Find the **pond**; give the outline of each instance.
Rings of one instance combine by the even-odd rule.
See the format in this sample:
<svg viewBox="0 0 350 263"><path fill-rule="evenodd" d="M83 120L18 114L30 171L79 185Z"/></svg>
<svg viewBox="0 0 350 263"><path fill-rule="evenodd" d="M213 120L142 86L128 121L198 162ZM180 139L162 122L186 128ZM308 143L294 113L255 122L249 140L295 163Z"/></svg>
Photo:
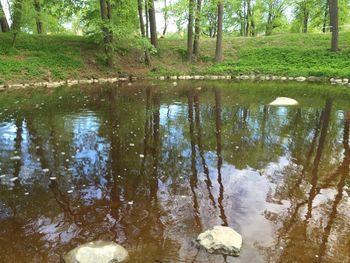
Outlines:
<svg viewBox="0 0 350 263"><path fill-rule="evenodd" d="M27 90L0 93L0 240L1 262L59 262L60 256L80 244L95 240L114 241L124 246L130 253L131 262L350 262L350 185L349 170L350 158L349 137L350 115L350 92L342 87L289 83L241 83L230 81L184 82L174 87L172 82L143 82L97 86L82 86L49 90ZM243 248L239 259L210 254L196 248L194 241L198 234L216 225L227 225L238 231L243 237ZM268 104L280 95L299 100L299 105L290 107L273 107Z"/></svg>

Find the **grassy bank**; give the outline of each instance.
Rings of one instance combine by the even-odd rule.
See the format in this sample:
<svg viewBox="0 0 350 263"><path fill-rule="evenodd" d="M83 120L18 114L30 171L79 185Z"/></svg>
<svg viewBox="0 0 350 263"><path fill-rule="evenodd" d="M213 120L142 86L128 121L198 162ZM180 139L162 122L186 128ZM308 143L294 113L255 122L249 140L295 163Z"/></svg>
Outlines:
<svg viewBox="0 0 350 263"><path fill-rule="evenodd" d="M249 38L230 38L224 40L224 63L214 65L213 60L215 45L215 39L203 39L201 43L201 55L196 63L187 63L186 58L186 41L175 39L160 39L160 51L152 58L152 65L149 69L142 62L142 51L134 46L128 41L117 41L116 52L116 68L112 71L103 66L102 60L103 54L99 46L83 37L69 36L47 36L19 35L15 49L11 47L11 34L0 34L0 83L32 81L39 80L98 77L119 74L148 75L204 74L243 74L254 73L293 76L314 76L350 78L350 33L342 33L340 37L340 52L335 54L328 51L330 40L330 34L290 34L267 37Z"/></svg>

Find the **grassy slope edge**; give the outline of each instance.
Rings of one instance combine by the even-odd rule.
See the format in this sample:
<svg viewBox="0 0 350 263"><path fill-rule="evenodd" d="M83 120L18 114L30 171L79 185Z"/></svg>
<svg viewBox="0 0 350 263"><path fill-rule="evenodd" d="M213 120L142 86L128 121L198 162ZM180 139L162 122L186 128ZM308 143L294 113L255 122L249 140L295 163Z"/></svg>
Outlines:
<svg viewBox="0 0 350 263"><path fill-rule="evenodd" d="M53 79L84 78L106 76L115 74L150 75L203 74L215 74L219 75L230 74L247 74L252 73L294 76L313 76L350 78L350 33L341 33L340 38L340 52L332 53L328 50L330 43L330 34L286 34L267 37L246 38L240 37L224 39L224 62L220 64L214 64L212 59L215 48L215 39L202 39L201 44L201 54L196 63L187 63L186 58L186 41L181 39L160 39L160 52L153 56L151 68L147 68L142 62L143 53L140 49L129 44L133 40L125 40L117 41L116 49L116 70L110 71L102 65L102 51L99 46L83 37L71 36L43 36L22 34L18 37L16 48L11 48L11 35L2 33L0 37L0 83L33 81Z"/></svg>

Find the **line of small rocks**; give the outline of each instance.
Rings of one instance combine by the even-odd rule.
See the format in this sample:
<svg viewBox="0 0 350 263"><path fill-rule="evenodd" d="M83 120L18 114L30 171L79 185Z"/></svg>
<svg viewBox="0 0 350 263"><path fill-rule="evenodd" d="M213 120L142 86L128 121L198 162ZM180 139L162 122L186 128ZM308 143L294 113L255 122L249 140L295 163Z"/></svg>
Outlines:
<svg viewBox="0 0 350 263"><path fill-rule="evenodd" d="M65 86L72 86L80 84L92 84L96 83L100 84L105 83L111 83L141 80L234 80L246 80L269 81L282 81L313 82L320 82L341 85L346 85L350 86L350 81L346 78L342 79L332 78L313 77L315 76L305 77L302 76L298 77L287 77L283 76L263 75L256 75L253 74L249 75L240 75L236 76L226 75L227 76L219 75L196 75L192 76L188 75L174 76L145 77L130 76L128 77L99 78L87 79L75 80L57 81L55 82L51 81L43 82L10 84L0 85L0 91L28 88L38 88L42 87L51 88L55 88Z"/></svg>

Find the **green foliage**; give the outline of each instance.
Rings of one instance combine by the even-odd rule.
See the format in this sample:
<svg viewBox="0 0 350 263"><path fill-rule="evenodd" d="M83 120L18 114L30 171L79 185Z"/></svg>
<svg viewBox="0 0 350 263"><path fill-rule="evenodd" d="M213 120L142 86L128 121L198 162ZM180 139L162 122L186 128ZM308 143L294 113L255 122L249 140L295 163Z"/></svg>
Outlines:
<svg viewBox="0 0 350 263"><path fill-rule="evenodd" d="M178 52L182 58L183 60L187 60L187 55L188 57L187 53L187 49L185 48L180 48L179 47Z"/></svg>
<svg viewBox="0 0 350 263"><path fill-rule="evenodd" d="M77 37L69 36L32 36L24 34L20 34L17 39L17 43L15 48L11 47L12 34L2 34L0 37L0 73L1 71L0 80L2 82L13 80L36 80L48 77L50 71L51 77L57 79L65 79L84 67L83 58L81 49L86 43L80 43Z"/></svg>

